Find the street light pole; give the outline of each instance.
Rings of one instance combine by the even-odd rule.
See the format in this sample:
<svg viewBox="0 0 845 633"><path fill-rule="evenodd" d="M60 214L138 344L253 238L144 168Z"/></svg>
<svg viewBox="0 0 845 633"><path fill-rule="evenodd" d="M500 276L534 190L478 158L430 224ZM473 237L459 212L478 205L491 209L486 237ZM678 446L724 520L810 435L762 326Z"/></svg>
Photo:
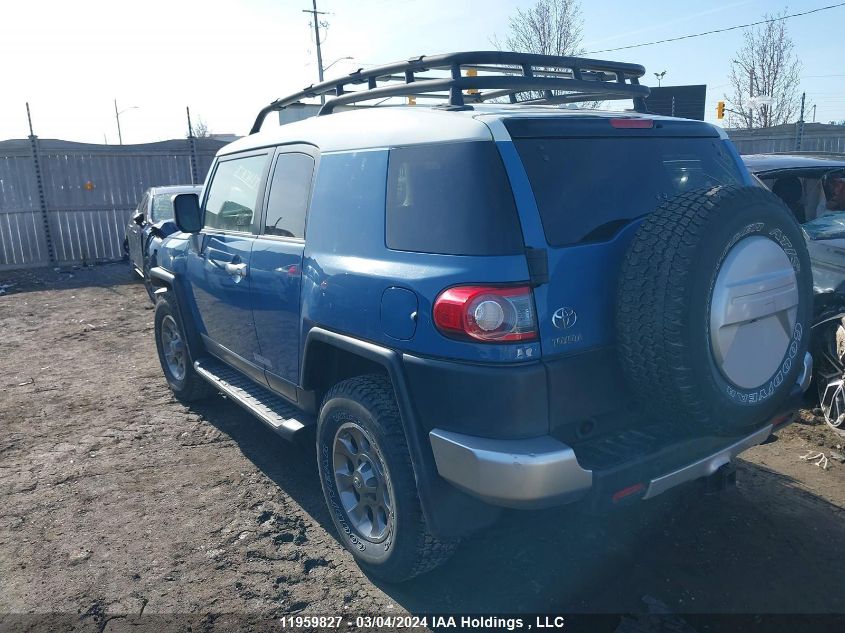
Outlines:
<svg viewBox="0 0 845 633"><path fill-rule="evenodd" d="M114 99L114 104L117 127L119 140L119 144L122 145L122 137L120 123L120 115L124 113L129 110L138 109L138 106L131 106L123 110L119 111L116 99Z"/></svg>
<svg viewBox="0 0 845 633"><path fill-rule="evenodd" d="M655 72L653 73L656 78L658 82L658 87L661 87L661 83L663 78L667 72L668 71L664 70L663 71L659 73Z"/></svg>
<svg viewBox="0 0 845 633"><path fill-rule="evenodd" d="M350 60L355 59L351 56L345 56L340 58L339 58L329 64L323 68L324 72L328 70L337 63L344 60Z"/></svg>
<svg viewBox="0 0 845 633"><path fill-rule="evenodd" d="M120 125L119 113L116 99L114 99L114 105L117 127L119 140L119 144L122 145L122 137Z"/></svg>

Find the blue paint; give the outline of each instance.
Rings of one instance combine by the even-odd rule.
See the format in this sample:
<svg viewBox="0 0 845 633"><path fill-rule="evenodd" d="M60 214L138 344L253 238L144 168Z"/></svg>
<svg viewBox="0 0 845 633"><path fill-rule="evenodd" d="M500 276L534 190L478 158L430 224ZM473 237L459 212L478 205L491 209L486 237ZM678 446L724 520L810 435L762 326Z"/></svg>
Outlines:
<svg viewBox="0 0 845 633"><path fill-rule="evenodd" d="M295 385L299 378L300 294L304 243L263 237L257 237L253 243L250 270L250 280L252 312L260 353L259 363L270 373Z"/></svg>
<svg viewBox="0 0 845 633"><path fill-rule="evenodd" d="M412 291L404 288L390 287L383 292L380 313L381 319L381 326L384 333L392 338L404 341L413 338L416 328L418 306L417 295Z"/></svg>
<svg viewBox="0 0 845 633"><path fill-rule="evenodd" d="M529 178L512 141L497 143L514 198L526 246L546 250L550 282L536 286L533 291L540 336L539 342L512 344L477 343L448 337L436 329L431 311L438 294L457 284L527 284L530 277L525 255L491 256L455 256L390 250L385 243L386 182L390 156L389 148L324 153L318 159L304 242L246 235L209 234L187 237L179 233L167 239L161 249L161 265L184 277L189 309L201 333L267 372L269 382L293 387L301 381L299 371L309 330L315 325L411 354L473 362L503 363L526 362L578 353L591 348L612 345L615 338L614 315L620 264L641 220L633 221L607 241L558 248L548 246ZM248 263L249 275L238 283L223 269L226 262ZM561 328L552 321L556 311L569 308L578 316ZM742 164L731 142L724 143L736 164Z"/></svg>
<svg viewBox="0 0 845 633"><path fill-rule="evenodd" d="M233 277L226 269L226 264L244 264L249 268L253 240L251 236L238 234L211 233L203 236L203 247L201 251L188 251L186 274L196 305L196 313L200 316L202 325L201 329L211 340L250 362L254 362L255 355L260 353L252 316L252 302L250 292L251 279L249 275L244 278Z"/></svg>

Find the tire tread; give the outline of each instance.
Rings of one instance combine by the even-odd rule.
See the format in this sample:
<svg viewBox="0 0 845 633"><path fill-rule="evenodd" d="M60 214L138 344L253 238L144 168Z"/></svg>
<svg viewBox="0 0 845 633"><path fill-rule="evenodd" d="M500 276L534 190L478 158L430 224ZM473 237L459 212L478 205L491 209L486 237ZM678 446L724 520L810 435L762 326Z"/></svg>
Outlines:
<svg viewBox="0 0 845 633"><path fill-rule="evenodd" d="M400 414L390 379L386 374L369 374L351 378L338 383L327 392L323 400L323 404L336 397L343 397L357 401L370 411L380 426L389 445L385 450L390 450L394 457L401 461L399 472L390 471L395 484L400 481L406 489L416 489L416 482ZM441 565L452 555L459 544L459 540L445 540L437 538L430 532L418 500L412 507L413 524L411 528L415 533L415 543L410 558L414 561L409 568L396 570L389 574L389 579L396 582L407 580L432 570ZM366 567L382 576L382 571L365 564Z"/></svg>

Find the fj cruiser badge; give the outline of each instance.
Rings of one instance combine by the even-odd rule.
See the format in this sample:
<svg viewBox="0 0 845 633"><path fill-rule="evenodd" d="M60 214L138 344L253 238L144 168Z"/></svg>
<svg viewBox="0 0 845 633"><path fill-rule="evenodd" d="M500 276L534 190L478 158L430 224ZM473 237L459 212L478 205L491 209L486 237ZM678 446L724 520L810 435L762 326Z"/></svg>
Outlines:
<svg viewBox="0 0 845 633"><path fill-rule="evenodd" d="M552 318L553 326L559 329L569 329L577 322L577 313L572 308L566 307L562 307L555 311Z"/></svg>

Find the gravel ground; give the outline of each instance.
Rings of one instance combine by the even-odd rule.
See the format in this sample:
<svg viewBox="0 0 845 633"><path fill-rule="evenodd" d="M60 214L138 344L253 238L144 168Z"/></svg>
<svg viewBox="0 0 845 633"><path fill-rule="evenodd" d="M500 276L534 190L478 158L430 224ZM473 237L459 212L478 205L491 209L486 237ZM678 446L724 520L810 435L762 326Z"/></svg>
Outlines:
<svg viewBox="0 0 845 633"><path fill-rule="evenodd" d="M33 625L34 620L11 614L66 614L67 625L108 631L138 616L187 614L205 630L223 630L227 615L254 623L285 614L581 612L643 614L664 608L683 617L681 630L709 630L700 613L844 613L845 602L837 577L843 568L845 465L831 459L829 470L798 459L809 450L844 453L844 441L806 412L774 442L747 451L739 465L739 486L719 495L692 498L675 495L599 518L570 509L507 514L498 525L468 540L444 568L400 586L383 585L366 577L337 542L323 502L311 443L287 444L222 396L189 408L173 399L162 377L153 342L153 312L142 287L121 264L88 269L0 273L0 615L0 628Z"/></svg>

